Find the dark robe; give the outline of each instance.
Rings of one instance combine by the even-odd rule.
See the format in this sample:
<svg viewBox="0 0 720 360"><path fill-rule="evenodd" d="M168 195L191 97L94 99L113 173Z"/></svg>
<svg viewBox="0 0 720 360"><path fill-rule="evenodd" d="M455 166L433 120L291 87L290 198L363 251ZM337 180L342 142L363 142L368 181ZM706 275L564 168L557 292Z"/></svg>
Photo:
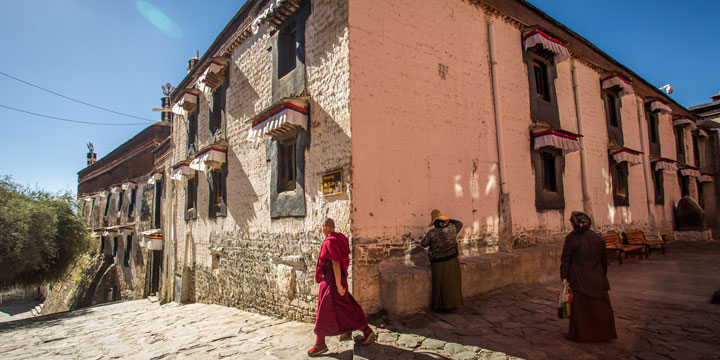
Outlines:
<svg viewBox="0 0 720 360"><path fill-rule="evenodd" d="M567 236L561 259L561 279L568 279L573 293L573 300L571 304L571 310L569 330L569 336L572 340L581 341L593 341L613 339L617 338L612 307L608 293L610 288L606 274L608 265L605 244L603 238L591 230L576 229Z"/></svg>
<svg viewBox="0 0 720 360"><path fill-rule="evenodd" d="M315 277L317 282L320 283L316 321L314 332L319 336L331 336L338 335L364 328L367 324L364 312L348 290L347 277L350 250L348 240L342 233L334 232L328 235L322 245L318 258ZM344 297L339 294L333 269L332 261L339 262L341 270L341 283L346 291Z"/></svg>

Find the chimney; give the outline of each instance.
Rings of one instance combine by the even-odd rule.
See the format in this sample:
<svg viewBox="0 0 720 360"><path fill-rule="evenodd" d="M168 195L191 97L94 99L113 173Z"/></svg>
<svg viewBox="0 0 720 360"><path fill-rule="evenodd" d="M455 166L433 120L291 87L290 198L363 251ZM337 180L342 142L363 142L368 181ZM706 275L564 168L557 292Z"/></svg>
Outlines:
<svg viewBox="0 0 720 360"><path fill-rule="evenodd" d="M199 50L197 50L196 57L192 58L188 61L188 73L190 72L199 61Z"/></svg>
<svg viewBox="0 0 720 360"><path fill-rule="evenodd" d="M87 166L89 166L95 163L96 161L96 154L94 151L94 146L90 141L87 145L89 152L88 150L87 157Z"/></svg>

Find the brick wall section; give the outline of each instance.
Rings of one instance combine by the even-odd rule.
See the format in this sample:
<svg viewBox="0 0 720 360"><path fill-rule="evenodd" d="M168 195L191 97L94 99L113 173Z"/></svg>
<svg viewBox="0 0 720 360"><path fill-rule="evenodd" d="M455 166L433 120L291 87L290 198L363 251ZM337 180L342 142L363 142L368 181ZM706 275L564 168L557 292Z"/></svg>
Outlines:
<svg viewBox="0 0 720 360"><path fill-rule="evenodd" d="M271 164L266 161L266 140L248 141L249 121L272 104L272 67L271 38L266 27L236 48L229 63L230 78L226 104L225 131L228 143L227 218L208 219L208 183L204 174L200 173L197 219L186 222L183 215L185 201L184 182L175 182L175 248L176 274L181 274L186 252L185 233L192 231L188 263L194 272L194 292L196 301L222 304L304 321L313 321L318 288L314 281L315 262L323 237L319 227L326 217L334 217L339 231L349 233L351 184L346 186L344 194L329 198L322 197L321 174L336 169L343 169L346 182L350 171L350 133L347 4L343 1L314 1L306 27L306 92L310 99L310 144L305 153L305 189L307 217L271 219L269 205ZM175 117L173 163L185 159L185 126L183 117ZM200 95L199 149L209 143L207 100ZM212 269L212 253L220 255L217 269Z"/></svg>

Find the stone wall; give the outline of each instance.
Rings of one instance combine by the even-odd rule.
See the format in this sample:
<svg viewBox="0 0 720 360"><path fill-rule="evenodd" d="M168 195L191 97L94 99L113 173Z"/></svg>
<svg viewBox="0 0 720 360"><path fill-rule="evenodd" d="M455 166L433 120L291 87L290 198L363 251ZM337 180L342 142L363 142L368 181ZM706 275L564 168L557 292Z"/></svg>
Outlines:
<svg viewBox="0 0 720 360"><path fill-rule="evenodd" d="M175 181L173 190L174 216L173 240L175 264L173 275L182 275L184 263L191 269L193 300L224 304L264 313L281 315L294 319L313 321L318 288L314 281L314 270L317 253L323 239L320 227L326 217L334 217L339 231L348 232L350 217L350 131L347 5L344 1L313 1L305 30L306 76L305 93L309 98L309 145L305 151L305 192L306 216L270 219L271 170L267 157L265 140L249 140L250 120L272 105L272 54L268 49L274 41L265 25L233 51L229 66L229 80L224 121L227 144L227 217L208 218L208 183L203 173L199 172L198 219L186 221L183 215L185 200L185 181ZM322 197L322 174L342 168L345 185L343 194L331 197ZM186 123L179 115L174 123L173 138L174 142L173 163L186 159ZM198 124L199 149L211 143L208 125L208 99L201 94Z"/></svg>

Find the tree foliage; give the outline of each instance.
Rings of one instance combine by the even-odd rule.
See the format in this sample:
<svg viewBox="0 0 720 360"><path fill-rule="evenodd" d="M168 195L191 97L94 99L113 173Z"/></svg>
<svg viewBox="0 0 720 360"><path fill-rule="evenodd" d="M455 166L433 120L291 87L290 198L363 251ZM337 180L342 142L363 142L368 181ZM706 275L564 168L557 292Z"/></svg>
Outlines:
<svg viewBox="0 0 720 360"><path fill-rule="evenodd" d="M42 190L33 190L14 183L10 177L0 177L0 270L0 289L21 285L32 285L55 280L61 277L78 256L89 249L90 238L83 219L74 212L75 196L71 193L52 194Z"/></svg>

